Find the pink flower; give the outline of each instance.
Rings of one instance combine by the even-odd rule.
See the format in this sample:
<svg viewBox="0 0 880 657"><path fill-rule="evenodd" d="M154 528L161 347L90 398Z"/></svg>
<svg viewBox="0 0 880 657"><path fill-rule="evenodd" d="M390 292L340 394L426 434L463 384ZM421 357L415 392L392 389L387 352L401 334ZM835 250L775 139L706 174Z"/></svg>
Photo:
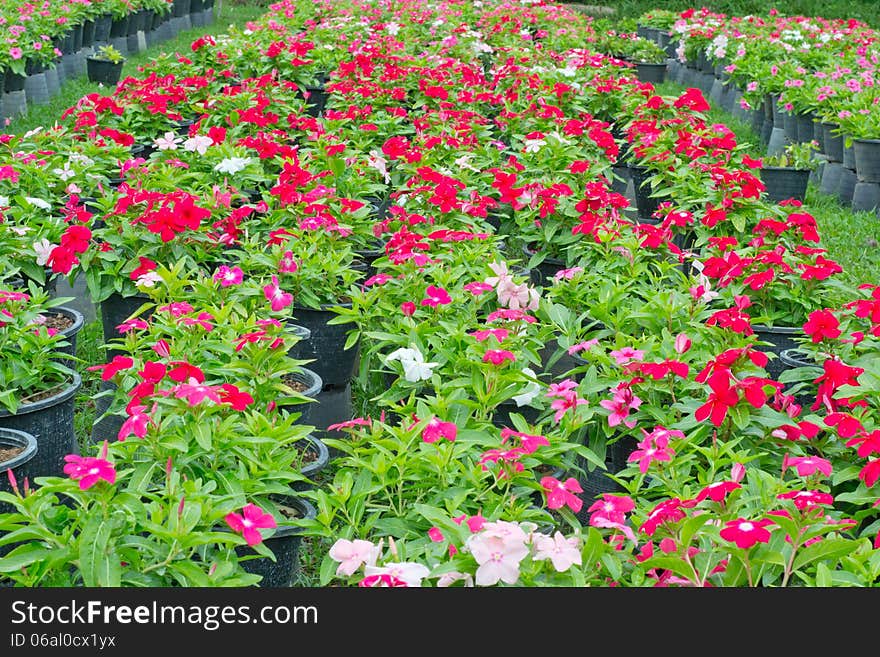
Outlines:
<svg viewBox="0 0 880 657"><path fill-rule="evenodd" d="M100 458L79 456L74 454L66 455L63 460L67 463L62 470L73 480L78 481L80 490L87 490L102 479L113 485L116 479L116 472L113 464L106 460L108 447L105 440Z"/></svg>
<svg viewBox="0 0 880 657"><path fill-rule="evenodd" d="M507 329L499 328L494 329L476 330L471 333L479 343L486 340L490 337L494 337L500 343L504 341L508 337L510 332Z"/></svg>
<svg viewBox="0 0 880 657"><path fill-rule="evenodd" d="M292 252L288 250L284 252L279 262L278 269L279 273L294 273L298 270L298 266L295 260Z"/></svg>
<svg viewBox="0 0 880 657"><path fill-rule="evenodd" d="M625 522L625 514L635 510L635 503L629 496L621 495L617 495L610 493L603 493L600 500L593 503L588 509L591 514L591 525L593 518L601 517L616 523L621 523Z"/></svg>
<svg viewBox="0 0 880 657"><path fill-rule="evenodd" d="M13 60L18 60L22 58L23 54L23 50L18 47L13 47L9 49L9 53Z"/></svg>
<svg viewBox="0 0 880 657"><path fill-rule="evenodd" d="M91 366L87 368L90 371L102 370L101 379L104 381L108 381L114 377L118 372L129 369L135 364L131 357L116 355L111 362L104 365Z"/></svg>
<svg viewBox="0 0 880 657"><path fill-rule="evenodd" d="M657 427L649 434L643 428L644 439L638 443L638 448L629 455L627 462L639 462L639 471L645 474L652 462L669 462L676 453L668 446L670 435L681 438L685 438L680 431L669 431L662 427Z"/></svg>
<svg viewBox="0 0 880 657"><path fill-rule="evenodd" d="M513 362L517 359L514 354L507 350L487 350L482 359L484 363L491 363L494 365L501 365L508 360Z"/></svg>
<svg viewBox="0 0 880 657"><path fill-rule="evenodd" d="M802 490L804 491L793 491L777 495L777 499L791 499L797 509L801 510L814 508L821 505L833 505L834 499L830 494L819 491Z"/></svg>
<svg viewBox="0 0 880 657"><path fill-rule="evenodd" d="M735 482L741 482L745 475L745 466L741 463L734 463L731 467L731 479Z"/></svg>
<svg viewBox="0 0 880 657"><path fill-rule="evenodd" d="M554 279L559 280L563 278L569 280L573 278L578 274L583 272L584 270L582 267L576 266L571 268L558 270L554 275Z"/></svg>
<svg viewBox="0 0 880 657"><path fill-rule="evenodd" d="M629 428L634 428L637 420L628 418L630 411L636 411L642 403L640 399L633 394L631 389L627 386L620 385L612 390L613 394L613 400L602 400L598 403L604 408L612 412L607 419L610 427L616 426L622 423Z"/></svg>
<svg viewBox="0 0 880 657"><path fill-rule="evenodd" d="M216 391L210 386L190 383L175 385L171 390L177 398L186 400L190 406L195 406L207 399L217 404L223 403Z"/></svg>
<svg viewBox="0 0 880 657"><path fill-rule="evenodd" d="M353 541L345 539L338 539L330 549L329 556L335 561L339 562L336 572L336 576L350 576L363 564L374 564L380 550L369 541L358 539Z"/></svg>
<svg viewBox="0 0 880 657"><path fill-rule="evenodd" d="M621 349L609 352L609 355L616 359L617 365L625 365L633 361L641 361L644 357L645 352L642 350L635 349L631 347L625 347Z"/></svg>
<svg viewBox="0 0 880 657"><path fill-rule="evenodd" d="M116 329L121 335L133 330L145 330L149 328L148 322L138 318L135 318L127 321L117 326Z"/></svg>
<svg viewBox="0 0 880 657"><path fill-rule="evenodd" d="M181 324L185 326L193 326L198 325L206 331L209 332L213 330L213 326L210 322L214 320L214 318L210 313L204 312L200 312L196 318L186 317L181 320Z"/></svg>
<svg viewBox="0 0 880 657"><path fill-rule="evenodd" d="M582 558L580 547L580 542L577 537L567 538L557 530L552 538L543 534L534 534L533 543L536 549L534 560L543 560L550 559L554 568L558 572L565 572L573 565L582 565Z"/></svg>
<svg viewBox="0 0 880 657"><path fill-rule="evenodd" d="M469 292L474 296L478 296L493 289L492 286L481 282L476 281L467 284L463 286L463 289Z"/></svg>
<svg viewBox="0 0 880 657"><path fill-rule="evenodd" d="M514 310L526 309L531 310L537 310L539 303L539 296L537 290L529 286L525 283L517 284L508 279L497 286L496 291L500 305L508 308Z"/></svg>
<svg viewBox="0 0 880 657"><path fill-rule="evenodd" d="M258 529L273 528L277 527L276 521L271 514L265 512L259 507L249 502L242 510L242 514L234 513L230 513L225 516L225 520L227 524L233 531L241 533L249 546L253 546L262 542L263 538Z"/></svg>
<svg viewBox="0 0 880 657"><path fill-rule="evenodd" d="M457 427L456 423L440 421L437 417L432 417L422 432L422 438L425 443L433 443L441 438L445 438L451 442L454 442L457 434Z"/></svg>
<svg viewBox="0 0 880 657"><path fill-rule="evenodd" d="M428 536L432 542L440 543L445 540L441 530L437 527L432 527L428 532Z"/></svg>
<svg viewBox="0 0 880 657"><path fill-rule="evenodd" d="M404 581L396 578L386 573L382 573L365 577L358 583L358 587L369 588L405 588L410 586Z"/></svg>
<svg viewBox="0 0 880 657"><path fill-rule="evenodd" d="M557 509L567 506L576 514L581 510L583 502L575 493L582 493L583 491L578 481L573 478L569 478L564 482L560 482L557 478L547 476L542 478L540 482L546 493L547 501L547 507L550 509Z"/></svg>
<svg viewBox="0 0 880 657"><path fill-rule="evenodd" d="M571 346L567 350L568 355L573 355L582 351L589 350L594 346L598 344L599 340L594 338L586 341L581 342Z"/></svg>
<svg viewBox="0 0 880 657"><path fill-rule="evenodd" d="M273 311L279 311L291 305L293 301L292 295L283 291L279 286L277 276L273 275L271 284L266 285L263 289L266 299L271 302L271 307Z"/></svg>
<svg viewBox="0 0 880 657"><path fill-rule="evenodd" d="M768 519L764 519L753 521L741 518L724 523L726 527L719 532L722 539L735 543L740 549L748 549L757 543L768 543L772 534L764 527L774 524L772 520Z"/></svg>
<svg viewBox="0 0 880 657"><path fill-rule="evenodd" d="M832 473L832 465L828 460L818 457L787 457L787 467L791 467L795 468L799 476L809 476L819 472L829 478Z"/></svg>
<svg viewBox="0 0 880 657"><path fill-rule="evenodd" d="M213 280L219 282L222 287L241 284L243 280L243 271L237 266L231 268L225 265L221 265L213 276Z"/></svg>
<svg viewBox="0 0 880 657"><path fill-rule="evenodd" d="M558 394L556 399L551 403L551 409L557 411L554 415L554 422L558 424L564 415L570 410L576 409L579 405L586 405L590 402L583 398L580 398L574 390L570 390L566 392Z"/></svg>
<svg viewBox="0 0 880 657"><path fill-rule="evenodd" d="M505 427L501 431L501 436L502 442L506 442L509 438L514 437L519 438L521 449L527 454L533 454L540 446L549 446L550 442L545 436L528 434L516 431Z"/></svg>
<svg viewBox="0 0 880 657"><path fill-rule="evenodd" d="M123 441L132 434L142 439L146 436L148 425L150 421L150 416L144 413L145 407L141 405L136 405L131 408L129 416L122 425L117 436L119 441Z"/></svg>
<svg viewBox="0 0 880 657"><path fill-rule="evenodd" d="M446 305L451 303L451 298L445 289L433 285L429 285L426 290L426 298L421 301L421 305L435 307L439 305Z"/></svg>
<svg viewBox="0 0 880 657"><path fill-rule="evenodd" d="M404 582L407 587L420 587L422 579L428 575L430 571L427 567L421 564L411 562L389 563L384 566L367 565L364 570L365 574L367 578L377 576L389 576L399 582Z"/></svg>

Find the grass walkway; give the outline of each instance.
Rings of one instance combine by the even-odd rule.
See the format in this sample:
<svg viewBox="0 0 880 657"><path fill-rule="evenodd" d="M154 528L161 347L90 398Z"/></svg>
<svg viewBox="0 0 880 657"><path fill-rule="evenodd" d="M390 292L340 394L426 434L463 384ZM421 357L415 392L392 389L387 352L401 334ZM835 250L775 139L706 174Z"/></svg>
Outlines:
<svg viewBox="0 0 880 657"><path fill-rule="evenodd" d="M817 186L810 183L804 208L816 218L823 248L827 249L830 257L842 266L847 280L855 284L867 283L880 284L880 249L877 244L880 239L880 218L874 212L855 212L838 204L836 198L820 193ZM748 125L710 101L712 108L708 115L709 121L726 124L736 135L739 143L750 145L754 156L763 155L765 150L759 138ZM682 85L669 81L657 86L657 91L662 95L678 95L687 88Z"/></svg>

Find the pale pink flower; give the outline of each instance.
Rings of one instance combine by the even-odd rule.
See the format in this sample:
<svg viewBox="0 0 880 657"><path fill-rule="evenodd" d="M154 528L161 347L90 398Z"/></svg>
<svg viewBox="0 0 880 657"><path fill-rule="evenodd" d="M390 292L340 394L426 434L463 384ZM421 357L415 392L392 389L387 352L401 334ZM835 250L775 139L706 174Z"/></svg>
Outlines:
<svg viewBox="0 0 880 657"><path fill-rule="evenodd" d="M683 354L687 352L690 348L692 344L692 341L686 333L679 333L676 337L674 346L675 350L678 354Z"/></svg>
<svg viewBox="0 0 880 657"><path fill-rule="evenodd" d="M519 578L519 564L527 556L529 551L524 540L519 541L486 532L469 537L467 544L469 550L479 565L476 574L476 585L481 586L491 586L496 584L500 581L511 585L516 583Z"/></svg>
<svg viewBox="0 0 880 657"><path fill-rule="evenodd" d="M457 581L463 581L465 587L473 587L474 585L473 577L469 574L456 571L452 571L443 574L437 581L437 588L446 588L452 586L453 583Z"/></svg>
<svg viewBox="0 0 880 657"><path fill-rule="evenodd" d="M643 360L645 353L643 350L639 350L631 347L623 347L622 349L609 352L609 355L615 359L618 365L625 365L633 361L637 361L639 362Z"/></svg>
<svg viewBox="0 0 880 657"><path fill-rule="evenodd" d="M571 346L567 350L568 355L573 355L582 351L585 351L590 349L598 344L599 340L594 338L576 344Z"/></svg>
<svg viewBox="0 0 880 657"><path fill-rule="evenodd" d="M506 262L493 262L489 264L490 269L495 273L495 276L485 278L484 283L495 288L499 287L503 283L512 281Z"/></svg>
<svg viewBox="0 0 880 657"><path fill-rule="evenodd" d="M576 266L571 268L563 269L558 270L554 275L554 279L559 280L563 278L569 280L573 278L578 274L583 272L584 270L582 267Z"/></svg>
<svg viewBox="0 0 880 657"><path fill-rule="evenodd" d="M178 137L175 132L168 131L161 137L154 139L154 146L159 150L177 150L178 144L182 142L182 138Z"/></svg>
<svg viewBox="0 0 880 657"><path fill-rule="evenodd" d="M329 550L329 556L335 561L339 562L336 572L336 576L351 576L362 564L374 565L380 549L369 541L358 539L352 541L347 539L338 539Z"/></svg>
<svg viewBox="0 0 880 657"><path fill-rule="evenodd" d="M580 547L580 540L576 537L566 538L561 532L556 531L553 537L538 533L533 536L533 544L536 549L534 560L541 560L550 559L556 572L565 572L573 565L582 565L582 558Z"/></svg>

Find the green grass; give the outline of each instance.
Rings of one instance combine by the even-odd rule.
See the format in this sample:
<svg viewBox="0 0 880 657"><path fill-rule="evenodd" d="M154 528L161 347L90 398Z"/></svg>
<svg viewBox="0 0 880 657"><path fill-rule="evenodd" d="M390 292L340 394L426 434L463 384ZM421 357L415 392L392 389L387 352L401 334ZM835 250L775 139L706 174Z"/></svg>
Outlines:
<svg viewBox="0 0 880 657"><path fill-rule="evenodd" d="M95 320L85 325L77 336L77 371L81 375L83 383L76 396L74 408L74 427L77 440L82 454L90 453L91 442L90 438L92 427L96 418L95 397L99 391L100 378L97 373L86 371L89 366L104 363L103 340L103 332L100 320Z"/></svg>
<svg viewBox="0 0 880 657"><path fill-rule="evenodd" d="M122 72L123 78L129 75L137 75L139 67L149 63L158 54L165 52L188 52L192 41L204 34L220 34L228 31L229 24L242 25L248 21L256 19L266 12L266 8L253 4L232 4L224 3L211 26L197 27L180 33L176 38L154 45L146 51L128 57ZM13 119L6 131L15 134L21 134L38 127L52 126L65 110L74 105L82 96L92 93L109 93L109 89L99 84L89 82L87 77L83 76L74 80L68 80L62 88L61 92L44 105L31 105L25 114ZM219 5L214 7L216 13Z"/></svg>

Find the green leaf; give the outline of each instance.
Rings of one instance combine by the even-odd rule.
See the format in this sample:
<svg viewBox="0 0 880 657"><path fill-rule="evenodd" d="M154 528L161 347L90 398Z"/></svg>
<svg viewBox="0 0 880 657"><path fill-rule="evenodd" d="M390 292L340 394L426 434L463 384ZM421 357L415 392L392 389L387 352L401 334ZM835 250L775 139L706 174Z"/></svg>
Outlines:
<svg viewBox="0 0 880 657"><path fill-rule="evenodd" d="M113 545L109 543L113 533L113 525L111 520L106 519L101 515L95 512L87 521L79 537L79 559L84 585L88 587L101 586L119 586L121 573L121 565Z"/></svg>
<svg viewBox="0 0 880 657"><path fill-rule="evenodd" d="M815 586L822 587L831 587L833 583L831 572L829 568L823 563L819 563L817 567Z"/></svg>
<svg viewBox="0 0 880 657"><path fill-rule="evenodd" d="M828 538L813 544L801 550L795 559L794 564L795 571L816 560L836 560L854 551L858 546L857 542L848 539L840 538Z"/></svg>
<svg viewBox="0 0 880 657"><path fill-rule="evenodd" d="M0 572L7 573L15 572L35 562L43 560L53 552L36 544L29 544L17 548L6 556L0 559Z"/></svg>

